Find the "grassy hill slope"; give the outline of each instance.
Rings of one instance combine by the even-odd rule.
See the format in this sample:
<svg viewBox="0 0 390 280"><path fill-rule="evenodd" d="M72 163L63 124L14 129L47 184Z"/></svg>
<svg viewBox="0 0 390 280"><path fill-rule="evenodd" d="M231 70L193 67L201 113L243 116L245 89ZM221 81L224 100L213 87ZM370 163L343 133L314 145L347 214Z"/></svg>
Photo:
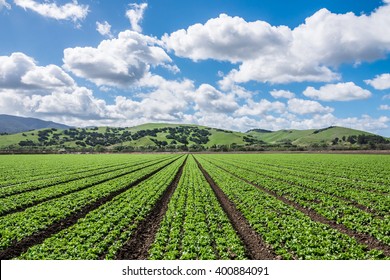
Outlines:
<svg viewBox="0 0 390 280"><path fill-rule="evenodd" d="M58 129L44 129L0 136L0 149L18 150L19 149L32 150L48 149L55 150L100 151L104 150L115 151L178 150L203 150L207 149L220 150L234 149L239 150L280 149L298 149L304 147L325 147L336 146L349 148L362 144L377 143L386 143L384 138L366 132L340 127L329 127L324 129L267 131L259 129L243 133L202 126L158 123L150 123L128 128L101 127Z"/></svg>
<svg viewBox="0 0 390 280"><path fill-rule="evenodd" d="M375 135L368 132L342 127L334 126L330 127L316 130L317 129L301 130L283 130L272 132L264 132L250 131L247 133L258 139L262 140L268 143L275 144L288 141L291 141L291 143L300 146L307 146L311 145L315 143L319 144L323 143L330 144L337 138L342 142L347 142L345 141L349 136L368 135Z"/></svg>

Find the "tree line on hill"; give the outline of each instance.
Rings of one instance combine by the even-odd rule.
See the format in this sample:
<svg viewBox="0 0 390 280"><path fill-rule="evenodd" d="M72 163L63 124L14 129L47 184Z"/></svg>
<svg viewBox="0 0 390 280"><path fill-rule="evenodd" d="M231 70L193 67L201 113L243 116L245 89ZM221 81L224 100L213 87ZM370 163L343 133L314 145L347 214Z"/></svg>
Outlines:
<svg viewBox="0 0 390 280"><path fill-rule="evenodd" d="M37 132L30 133L30 135L35 137L34 140L28 139L26 133L22 134L27 138L18 143L18 145L12 145L2 151L5 152L10 151L31 152L150 152L197 152L208 151L212 152L247 151L278 151L333 150L360 149L390 149L390 141L378 135L353 135L334 138L331 142L322 141L304 146L300 146L293 144L291 140L282 140L274 144L267 143L256 138L250 134L243 136L244 144L232 143L228 145L208 145L212 133L210 132L211 128L201 128L194 126L179 126L175 127L168 127L149 129L145 129L132 132L125 128L116 128L108 127L104 129L96 128L82 129L71 128L61 131L55 128L41 130ZM143 139L150 140L147 144L142 144ZM219 129L216 130L227 133L233 132ZM313 134L321 132L320 129Z"/></svg>

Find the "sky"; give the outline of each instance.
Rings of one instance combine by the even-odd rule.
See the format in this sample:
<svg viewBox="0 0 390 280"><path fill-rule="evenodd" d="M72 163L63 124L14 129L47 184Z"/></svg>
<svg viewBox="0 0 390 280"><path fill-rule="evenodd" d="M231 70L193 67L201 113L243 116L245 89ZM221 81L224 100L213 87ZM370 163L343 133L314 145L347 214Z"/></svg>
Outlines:
<svg viewBox="0 0 390 280"><path fill-rule="evenodd" d="M368 131L390 137L390 0L300 0L292 1L270 0L199 0L195 1L151 0L142 2L97 0L0 0L0 113L43 119L80 127L87 126L119 126L124 127L153 122L196 124L241 131L257 128L273 130L323 128L335 125Z"/></svg>

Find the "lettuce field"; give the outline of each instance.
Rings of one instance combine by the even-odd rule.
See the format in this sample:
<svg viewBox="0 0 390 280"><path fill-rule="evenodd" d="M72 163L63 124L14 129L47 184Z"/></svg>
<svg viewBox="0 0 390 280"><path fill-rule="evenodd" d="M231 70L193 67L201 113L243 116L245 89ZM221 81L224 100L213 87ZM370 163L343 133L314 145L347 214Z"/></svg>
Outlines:
<svg viewBox="0 0 390 280"><path fill-rule="evenodd" d="M5 155L0 157L0 259L151 259L155 260L246 259L329 259L390 259L390 155L304 154L96 154L92 155Z"/></svg>

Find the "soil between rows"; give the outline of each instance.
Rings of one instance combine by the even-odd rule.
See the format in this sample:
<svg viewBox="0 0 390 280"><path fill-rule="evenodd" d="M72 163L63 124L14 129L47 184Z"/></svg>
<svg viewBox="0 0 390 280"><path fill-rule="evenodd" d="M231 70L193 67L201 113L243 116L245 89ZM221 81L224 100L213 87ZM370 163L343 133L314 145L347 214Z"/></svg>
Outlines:
<svg viewBox="0 0 390 280"><path fill-rule="evenodd" d="M24 238L18 242L15 242L8 247L4 250L0 252L0 260L6 260L11 259L17 257L28 250L28 248L36 245L42 243L45 239L77 223L78 220L85 217L88 213L98 208L111 200L115 197L126 191L131 188L146 180L167 166L171 164L179 158L176 158L163 166L152 172L144 176L130 184L101 198L93 203L86 206L77 212L69 216L54 223L47 228L43 230Z"/></svg>
<svg viewBox="0 0 390 280"><path fill-rule="evenodd" d="M154 241L157 232L168 208L168 205L171 198L176 189L182 175L184 166L185 166L187 159L188 155L180 167L173 180L165 191L160 199L156 203L151 211L146 218L142 221L140 223L132 237L117 253L115 259L120 260L143 260L147 259L150 247Z"/></svg>
<svg viewBox="0 0 390 280"><path fill-rule="evenodd" d="M370 235L363 233L359 233L347 228L343 224L338 224L334 221L326 218L311 209L308 209L303 207L297 203L277 194L276 193L265 188L240 177L219 166L214 164L217 167L235 177L253 186L287 204L299 211L310 217L313 221L322 223L327 225L355 239L360 243L364 245L369 249L372 250L374 249L383 251L385 256L390 256L390 246L383 243Z"/></svg>
<svg viewBox="0 0 390 280"><path fill-rule="evenodd" d="M229 199L226 194L222 191L212 178L197 160L195 159L198 166L202 172L204 176L216 195L219 202L245 246L247 254L250 259L261 260L273 260L280 259L282 258L275 253L270 246L265 243L262 239L250 225L247 220L242 214Z"/></svg>

